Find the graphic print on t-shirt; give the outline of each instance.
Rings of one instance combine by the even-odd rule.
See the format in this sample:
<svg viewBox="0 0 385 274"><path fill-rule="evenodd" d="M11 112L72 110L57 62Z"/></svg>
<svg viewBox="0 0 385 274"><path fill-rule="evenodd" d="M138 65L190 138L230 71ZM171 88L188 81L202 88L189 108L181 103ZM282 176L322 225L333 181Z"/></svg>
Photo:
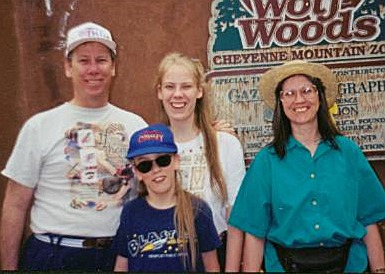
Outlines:
<svg viewBox="0 0 385 274"><path fill-rule="evenodd" d="M133 234L130 238L128 242L128 250L132 258L138 257L142 258L145 257L150 259L161 258L171 258L178 257L184 255L180 252L181 248L181 243L177 241L176 230L164 230L160 232L151 231L145 234Z"/></svg>
<svg viewBox="0 0 385 274"><path fill-rule="evenodd" d="M102 125L98 125L79 122L65 133L66 142L64 151L66 160L69 162L70 168L66 175L71 181L71 207L76 208L94 208L97 210L102 210L111 204L116 204L120 202L130 189L130 180L133 176L131 167L127 162L125 158L128 144L128 139L125 128L122 124L116 123L109 123Z"/></svg>
<svg viewBox="0 0 385 274"><path fill-rule="evenodd" d="M203 145L196 149L182 150L179 152L181 159L180 164L180 168L182 175L182 180L183 188L201 198L204 198L204 188L207 174L207 163L205 155Z"/></svg>

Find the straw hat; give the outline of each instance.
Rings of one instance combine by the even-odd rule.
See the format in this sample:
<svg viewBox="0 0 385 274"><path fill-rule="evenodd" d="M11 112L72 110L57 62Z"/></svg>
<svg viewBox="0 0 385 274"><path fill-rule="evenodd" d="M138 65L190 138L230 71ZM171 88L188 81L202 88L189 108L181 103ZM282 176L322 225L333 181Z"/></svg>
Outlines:
<svg viewBox="0 0 385 274"><path fill-rule="evenodd" d="M320 64L312 63L300 60L294 60L296 61L291 61L277 67L272 68L263 74L259 82L259 90L262 98L265 103L274 110L275 104L275 91L278 84L283 80L290 76L295 75L302 74L306 75L320 79L325 87L325 93L328 107L331 107L334 103L338 92L337 81L336 77L332 71L324 65Z"/></svg>

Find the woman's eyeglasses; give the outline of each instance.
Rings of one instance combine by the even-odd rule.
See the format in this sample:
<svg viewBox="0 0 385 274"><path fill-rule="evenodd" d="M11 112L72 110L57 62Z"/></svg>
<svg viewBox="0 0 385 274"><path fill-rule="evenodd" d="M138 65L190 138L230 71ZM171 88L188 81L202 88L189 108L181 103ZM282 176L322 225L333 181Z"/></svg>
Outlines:
<svg viewBox="0 0 385 274"><path fill-rule="evenodd" d="M280 96L281 100L288 102L290 102L294 101L297 96L298 91L306 100L313 100L318 92L317 87L313 85L310 87L306 87L301 89L297 91L292 90L288 90L284 91L284 90L280 92Z"/></svg>
<svg viewBox="0 0 385 274"><path fill-rule="evenodd" d="M156 162L159 168L160 167L166 167L170 165L172 158L173 157L169 154L165 154L167 155L162 155L153 160L146 160L139 163L135 165L136 169L142 173L147 173L152 170L153 162Z"/></svg>

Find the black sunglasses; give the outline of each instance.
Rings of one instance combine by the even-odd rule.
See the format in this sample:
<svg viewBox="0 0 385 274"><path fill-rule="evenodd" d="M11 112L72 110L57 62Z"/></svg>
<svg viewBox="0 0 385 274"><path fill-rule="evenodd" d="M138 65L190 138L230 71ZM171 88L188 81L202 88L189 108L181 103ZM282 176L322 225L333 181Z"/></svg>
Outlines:
<svg viewBox="0 0 385 274"><path fill-rule="evenodd" d="M166 167L170 165L172 156L169 154L165 154L167 155L162 155L153 160L149 160L143 161L135 165L136 169L138 170L142 173L147 173L152 170L153 162L156 162L159 168L160 167Z"/></svg>

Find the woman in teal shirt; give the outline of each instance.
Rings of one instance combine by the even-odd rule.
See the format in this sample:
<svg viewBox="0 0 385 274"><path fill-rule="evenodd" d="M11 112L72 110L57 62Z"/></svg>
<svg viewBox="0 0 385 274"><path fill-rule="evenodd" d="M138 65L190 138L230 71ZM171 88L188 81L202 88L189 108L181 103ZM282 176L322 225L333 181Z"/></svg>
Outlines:
<svg viewBox="0 0 385 274"><path fill-rule="evenodd" d="M266 72L260 80L260 92L266 104L274 109L273 127L274 135L272 143L257 154L244 179L228 223L246 232L243 263L243 269L247 271L260 271L264 255L266 272L292 271L297 272L325 271L336 272L361 272L367 269L368 258L371 272L385 272L385 265L381 237L376 223L385 219L385 191L373 170L358 146L351 140L341 135L333 122L328 110L334 103L337 92L337 82L333 72L324 65L300 61L292 61Z"/></svg>

